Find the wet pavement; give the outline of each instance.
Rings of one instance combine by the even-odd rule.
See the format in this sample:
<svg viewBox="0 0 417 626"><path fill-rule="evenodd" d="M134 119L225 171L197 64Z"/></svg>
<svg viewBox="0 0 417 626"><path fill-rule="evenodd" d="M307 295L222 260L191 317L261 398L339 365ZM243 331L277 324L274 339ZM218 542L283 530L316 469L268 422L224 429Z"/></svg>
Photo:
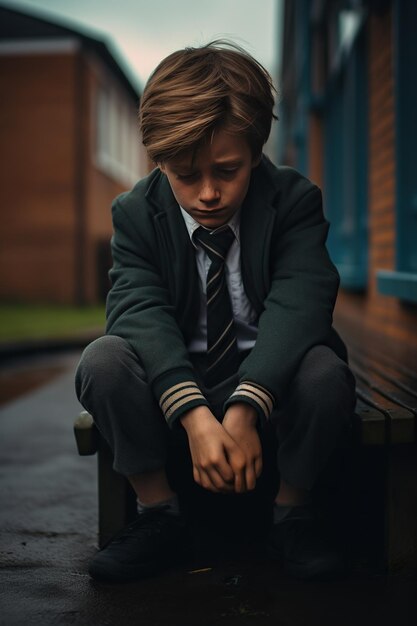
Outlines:
<svg viewBox="0 0 417 626"><path fill-rule="evenodd" d="M0 406L33 390L50 382L56 377L67 370L73 368L74 360L78 359L78 353L71 352L51 353L41 351L23 356L6 356L2 355L2 366L0 370Z"/></svg>
<svg viewBox="0 0 417 626"><path fill-rule="evenodd" d="M16 626L74 624L82 626L131 625L159 626L172 625L196 626L275 625L289 626L306 625L358 626L365 624L408 626L417 623L417 580L415 575L400 575L389 577L358 571L347 580L329 583L302 583L291 580L272 563L256 553L246 553L243 546L240 554L220 560L208 557L197 565L189 564L156 578L126 585L108 585L91 582L87 573L87 564L96 547L97 507L95 458L77 456L73 435L73 420L80 408L73 391L73 372L79 353L67 353L37 360L16 363L8 368L9 386L15 390L0 409L1 458L0 463L0 626Z"/></svg>

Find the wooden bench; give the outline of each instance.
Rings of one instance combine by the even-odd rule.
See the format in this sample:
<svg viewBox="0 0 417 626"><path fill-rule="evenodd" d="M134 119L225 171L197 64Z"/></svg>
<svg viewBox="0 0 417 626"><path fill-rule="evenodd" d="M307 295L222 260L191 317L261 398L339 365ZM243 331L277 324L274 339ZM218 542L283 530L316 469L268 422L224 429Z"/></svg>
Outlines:
<svg viewBox="0 0 417 626"><path fill-rule="evenodd" d="M134 516L136 504L134 493L127 479L113 470L113 457L112 452L95 425L92 416L87 412L83 410L74 422L74 430L78 452L82 456L97 454L98 466L98 543L100 548L120 529L124 527Z"/></svg>
<svg viewBox="0 0 417 626"><path fill-rule="evenodd" d="M358 491L353 499L361 520L360 529L362 540L372 545L362 546L380 560L380 566L389 572L417 569L417 360L417 356L412 349L405 353L402 346L376 333L367 332L360 324L356 326L339 318L336 323L348 345L350 367L357 381L357 402L354 425L356 446L355 450L352 485Z"/></svg>
<svg viewBox="0 0 417 626"><path fill-rule="evenodd" d="M361 341L353 336L348 341L351 368L357 380L357 403L353 428L353 451L347 497L350 504L351 517L347 525L356 554L357 562L391 573L401 570L417 569L417 456L416 433L417 411L417 373L392 356L383 351L376 342ZM84 455L98 454L99 538L100 547L135 514L135 497L127 480L113 471L111 451L100 436L90 415L83 411L76 421L74 426L79 454Z"/></svg>

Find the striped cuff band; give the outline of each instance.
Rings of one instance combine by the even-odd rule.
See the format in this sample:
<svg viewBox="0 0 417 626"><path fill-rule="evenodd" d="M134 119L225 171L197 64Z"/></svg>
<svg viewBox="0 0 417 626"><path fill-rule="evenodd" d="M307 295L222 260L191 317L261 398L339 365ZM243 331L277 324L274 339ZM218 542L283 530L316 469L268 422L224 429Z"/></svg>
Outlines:
<svg viewBox="0 0 417 626"><path fill-rule="evenodd" d="M270 416L274 407L275 400L272 394L263 387L256 383L247 381L243 381L238 386L234 392L230 397L228 402L235 402L240 400L245 401L253 405L256 405L256 408L261 411L267 420Z"/></svg>
<svg viewBox="0 0 417 626"><path fill-rule="evenodd" d="M181 415L195 406L204 405L209 405L206 399L195 382L191 381L185 381L172 386L164 392L160 398L160 406L164 414L166 421L170 423L177 419Z"/></svg>

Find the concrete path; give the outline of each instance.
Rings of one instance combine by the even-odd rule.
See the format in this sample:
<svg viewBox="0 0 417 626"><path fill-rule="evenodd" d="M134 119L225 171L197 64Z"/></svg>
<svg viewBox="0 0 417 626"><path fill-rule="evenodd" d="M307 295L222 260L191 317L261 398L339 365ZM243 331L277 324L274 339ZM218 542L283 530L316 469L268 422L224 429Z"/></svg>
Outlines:
<svg viewBox="0 0 417 626"><path fill-rule="evenodd" d="M73 371L78 355L72 355L67 371L49 384L6 405L0 411L0 433L1 441L0 480L0 626L17 626L75 624L81 626L127 626L131 625L158 626L276 625L287 626L306 625L358 626L364 624L407 626L417 623L417 581L415 576L390 578L358 576L344 582L304 584L287 579L274 565L259 558L236 559L219 564L206 562L207 571L195 572L185 569L168 573L159 578L127 585L105 585L91 582L86 572L88 561L95 550L97 519L95 458L77 456L71 425L80 408L73 391Z"/></svg>

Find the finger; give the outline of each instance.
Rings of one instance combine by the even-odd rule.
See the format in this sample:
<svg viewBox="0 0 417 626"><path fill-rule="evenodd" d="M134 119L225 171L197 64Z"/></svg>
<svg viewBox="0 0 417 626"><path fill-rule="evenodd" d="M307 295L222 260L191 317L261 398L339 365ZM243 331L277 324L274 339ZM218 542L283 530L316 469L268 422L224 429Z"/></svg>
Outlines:
<svg viewBox="0 0 417 626"><path fill-rule="evenodd" d="M217 488L210 478L209 474L204 470L202 470L201 472L200 470L201 481L200 485L205 489L214 493L219 493L220 490Z"/></svg>
<svg viewBox="0 0 417 626"><path fill-rule="evenodd" d="M246 468L245 477L247 490L249 491L254 489L256 485L256 476L254 466L251 465Z"/></svg>
<svg viewBox="0 0 417 626"><path fill-rule="evenodd" d="M195 466L193 466L193 476L194 480L197 484L201 485L201 479L199 471L197 467Z"/></svg>
<svg viewBox="0 0 417 626"><path fill-rule="evenodd" d="M229 492L233 491L233 481L225 481L222 476L216 468L212 468L207 472L210 480L219 491L225 492ZM233 477L233 472L232 475Z"/></svg>
<svg viewBox="0 0 417 626"><path fill-rule="evenodd" d="M243 493L246 491L246 487L245 472L243 468L241 471L236 472L234 485L236 494L237 493Z"/></svg>
<svg viewBox="0 0 417 626"><path fill-rule="evenodd" d="M256 479L257 477L258 479L262 472L263 464L262 457L258 457L255 461L255 464L254 464Z"/></svg>
<svg viewBox="0 0 417 626"><path fill-rule="evenodd" d="M207 468L200 468L201 484L204 488L217 493L229 493L233 492L233 481L230 483L226 483L218 472L212 467Z"/></svg>
<svg viewBox="0 0 417 626"><path fill-rule="evenodd" d="M223 443L221 454L217 456L216 461L212 463L212 467L220 474L224 483L233 485L234 481L234 477L235 473L231 460L233 454L233 450L236 450L236 445L230 437L230 441Z"/></svg>
<svg viewBox="0 0 417 626"><path fill-rule="evenodd" d="M234 472L232 468L225 458L224 461L219 462L215 465L215 469L222 479L224 483L233 485L234 479Z"/></svg>
<svg viewBox="0 0 417 626"><path fill-rule="evenodd" d="M245 471L246 467L246 463L245 456L239 448L234 449L228 458L229 462L234 474L234 489L236 493L242 493L246 491Z"/></svg>

